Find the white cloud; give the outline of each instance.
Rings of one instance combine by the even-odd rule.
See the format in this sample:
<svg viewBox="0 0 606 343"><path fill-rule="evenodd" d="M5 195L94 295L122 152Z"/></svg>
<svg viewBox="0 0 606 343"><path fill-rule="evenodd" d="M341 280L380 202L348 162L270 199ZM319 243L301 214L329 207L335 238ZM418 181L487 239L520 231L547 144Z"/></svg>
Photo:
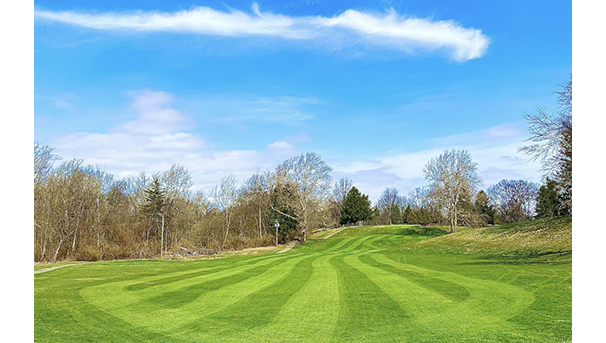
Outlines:
<svg viewBox="0 0 606 343"><path fill-rule="evenodd" d="M282 156L290 157L299 153L298 149L293 145L285 141L278 141L276 142L271 143L267 146L267 150L277 155Z"/></svg>
<svg viewBox="0 0 606 343"><path fill-rule="evenodd" d="M434 21L429 19L408 17L400 15L391 9L384 13L363 12L351 9L332 17L313 16L295 17L267 12L262 12L257 4L253 3L251 13L234 10L224 12L208 7L195 7L189 10L173 12L148 12L140 11L125 13L91 13L68 11L35 10L35 19L58 22L100 30L129 30L141 32L165 32L233 37L254 36L274 37L291 40L323 42L332 49L340 44L333 44L338 40L341 44L370 45L412 53L423 51L446 50L452 60L461 62L482 57L491 41L479 29L463 27L454 21Z"/></svg>
<svg viewBox="0 0 606 343"><path fill-rule="evenodd" d="M510 124L504 124L491 128L486 131L487 138L499 138L516 137L520 137L522 134L514 125Z"/></svg>
<svg viewBox="0 0 606 343"><path fill-rule="evenodd" d="M71 93L66 93L59 95L53 104L55 108L64 109L73 112L76 110L76 105L74 104L78 99L78 98L75 94L70 92Z"/></svg>
<svg viewBox="0 0 606 343"><path fill-rule="evenodd" d="M209 191L226 175L232 173L242 182L258 169L272 169L280 162L298 153L297 148L289 142L279 141L268 144L264 150L236 150L214 151L203 137L188 131L193 125L193 119L172 107L173 96L165 92L147 90L127 93L132 97L131 108L135 116L134 120L120 124L106 132L84 132L68 134L55 139L51 144L64 159L79 158L83 159L85 164L99 164L118 178L136 175L143 171L149 173L167 170L174 162L188 167L194 182L194 187Z"/></svg>
<svg viewBox="0 0 606 343"><path fill-rule="evenodd" d="M174 98L166 92L158 91L140 91L130 93L134 100L131 107L135 111L137 118L133 121L125 123L116 128L116 130L143 134L160 134L180 131L191 128L193 124L192 120L184 114L176 110L169 107Z"/></svg>
<svg viewBox="0 0 606 343"><path fill-rule="evenodd" d="M56 108L70 110L68 111L73 111L77 108L76 107L73 103L60 99L57 99L56 101L55 99L54 105Z"/></svg>
<svg viewBox="0 0 606 343"><path fill-rule="evenodd" d="M338 27L348 29L357 33L374 44L394 47L409 51L413 51L419 48L423 50L433 50L444 48L452 52L450 57L457 61L463 61L478 58L484 55L490 41L479 29L472 29L464 28L453 21L432 21L420 18L407 18L399 15L392 9L384 15L360 12L355 10L347 10L338 16L330 18L318 18L318 22L324 27Z"/></svg>

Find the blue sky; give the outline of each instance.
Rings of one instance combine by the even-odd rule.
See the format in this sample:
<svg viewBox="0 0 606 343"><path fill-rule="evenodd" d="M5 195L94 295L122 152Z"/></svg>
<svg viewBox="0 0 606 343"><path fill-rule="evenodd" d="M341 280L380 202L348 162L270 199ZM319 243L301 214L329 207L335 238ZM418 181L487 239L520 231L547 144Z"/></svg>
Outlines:
<svg viewBox="0 0 606 343"><path fill-rule="evenodd" d="M551 114L557 109L555 91L572 73L572 3L561 1L210 1L190 2L36 1L35 6L34 49L34 140L53 146L65 159L80 158L91 164L98 164L118 177L168 169L173 162L188 166L197 187L207 191L231 172L242 182L257 169L271 169L282 160L310 150L319 153L334 168L333 178L348 177L374 201L385 187L397 187L402 195L423 185L422 165L448 148L468 149L479 166L485 188L504 178L540 181L539 163L528 163L528 157L517 152L527 135L522 115L543 106Z"/></svg>

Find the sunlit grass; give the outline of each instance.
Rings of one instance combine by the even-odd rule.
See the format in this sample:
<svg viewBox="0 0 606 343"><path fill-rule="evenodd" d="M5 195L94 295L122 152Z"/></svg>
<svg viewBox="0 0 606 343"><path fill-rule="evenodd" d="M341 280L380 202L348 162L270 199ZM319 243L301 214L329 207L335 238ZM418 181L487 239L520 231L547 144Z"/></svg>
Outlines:
<svg viewBox="0 0 606 343"><path fill-rule="evenodd" d="M558 219L549 231L539 222L481 229L464 229L448 236L443 229L401 225L348 228L327 239L322 235L288 252L279 254L269 251L253 255L236 255L227 258L183 262L147 260L100 262L69 266L35 275L35 340L49 342L286 342L562 342L571 340L572 312L572 282L571 251L565 259L545 258L568 249L570 231L566 219ZM526 254L516 253L519 243Z"/></svg>

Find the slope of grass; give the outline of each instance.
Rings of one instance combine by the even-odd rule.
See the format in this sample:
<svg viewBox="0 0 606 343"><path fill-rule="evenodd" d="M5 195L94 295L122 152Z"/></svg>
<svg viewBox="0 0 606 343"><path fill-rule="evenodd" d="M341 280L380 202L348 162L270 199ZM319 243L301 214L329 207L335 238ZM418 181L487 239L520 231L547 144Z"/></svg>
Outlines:
<svg viewBox="0 0 606 343"><path fill-rule="evenodd" d="M438 250L468 253L478 253L506 257L524 257L537 259L571 261L572 256L572 217L567 217L552 219L547 219L476 229L464 229L454 234L446 235L439 238L420 242L417 246L438 248Z"/></svg>
<svg viewBox="0 0 606 343"><path fill-rule="evenodd" d="M47 342L287 342L563 342L571 340L572 312L572 266L568 260L549 261L525 254L509 253L513 238L543 236L542 229L534 224L498 227L447 235L441 229L403 226L382 226L349 228L327 239L315 239L286 253L243 256L201 261L125 261L99 262L65 267L35 275L35 340ZM535 252L566 248L565 238L552 238L530 246ZM474 254L461 254L456 248L460 243L467 244L474 242ZM500 244L493 236L508 236L511 240ZM566 219L555 222L566 232Z"/></svg>

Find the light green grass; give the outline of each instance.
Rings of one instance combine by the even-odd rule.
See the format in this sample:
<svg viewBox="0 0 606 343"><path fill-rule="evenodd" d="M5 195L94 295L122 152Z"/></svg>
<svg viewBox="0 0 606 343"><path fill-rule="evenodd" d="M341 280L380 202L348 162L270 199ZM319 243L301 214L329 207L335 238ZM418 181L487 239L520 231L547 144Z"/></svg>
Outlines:
<svg viewBox="0 0 606 343"><path fill-rule="evenodd" d="M35 275L35 340L49 342L364 342L562 342L572 340L572 282L571 251L565 259L545 260L544 254L558 245L529 246L542 254L507 254L508 245L498 246L475 236L474 254L463 254L455 250L457 239L468 241L470 234L501 235L525 232L526 237L545 234L545 230L524 226L494 227L485 232L466 230L454 235L445 235L442 229L402 226L377 226L346 229L329 239L315 239L286 253L244 256L202 261L129 261L99 262L66 267Z"/></svg>

